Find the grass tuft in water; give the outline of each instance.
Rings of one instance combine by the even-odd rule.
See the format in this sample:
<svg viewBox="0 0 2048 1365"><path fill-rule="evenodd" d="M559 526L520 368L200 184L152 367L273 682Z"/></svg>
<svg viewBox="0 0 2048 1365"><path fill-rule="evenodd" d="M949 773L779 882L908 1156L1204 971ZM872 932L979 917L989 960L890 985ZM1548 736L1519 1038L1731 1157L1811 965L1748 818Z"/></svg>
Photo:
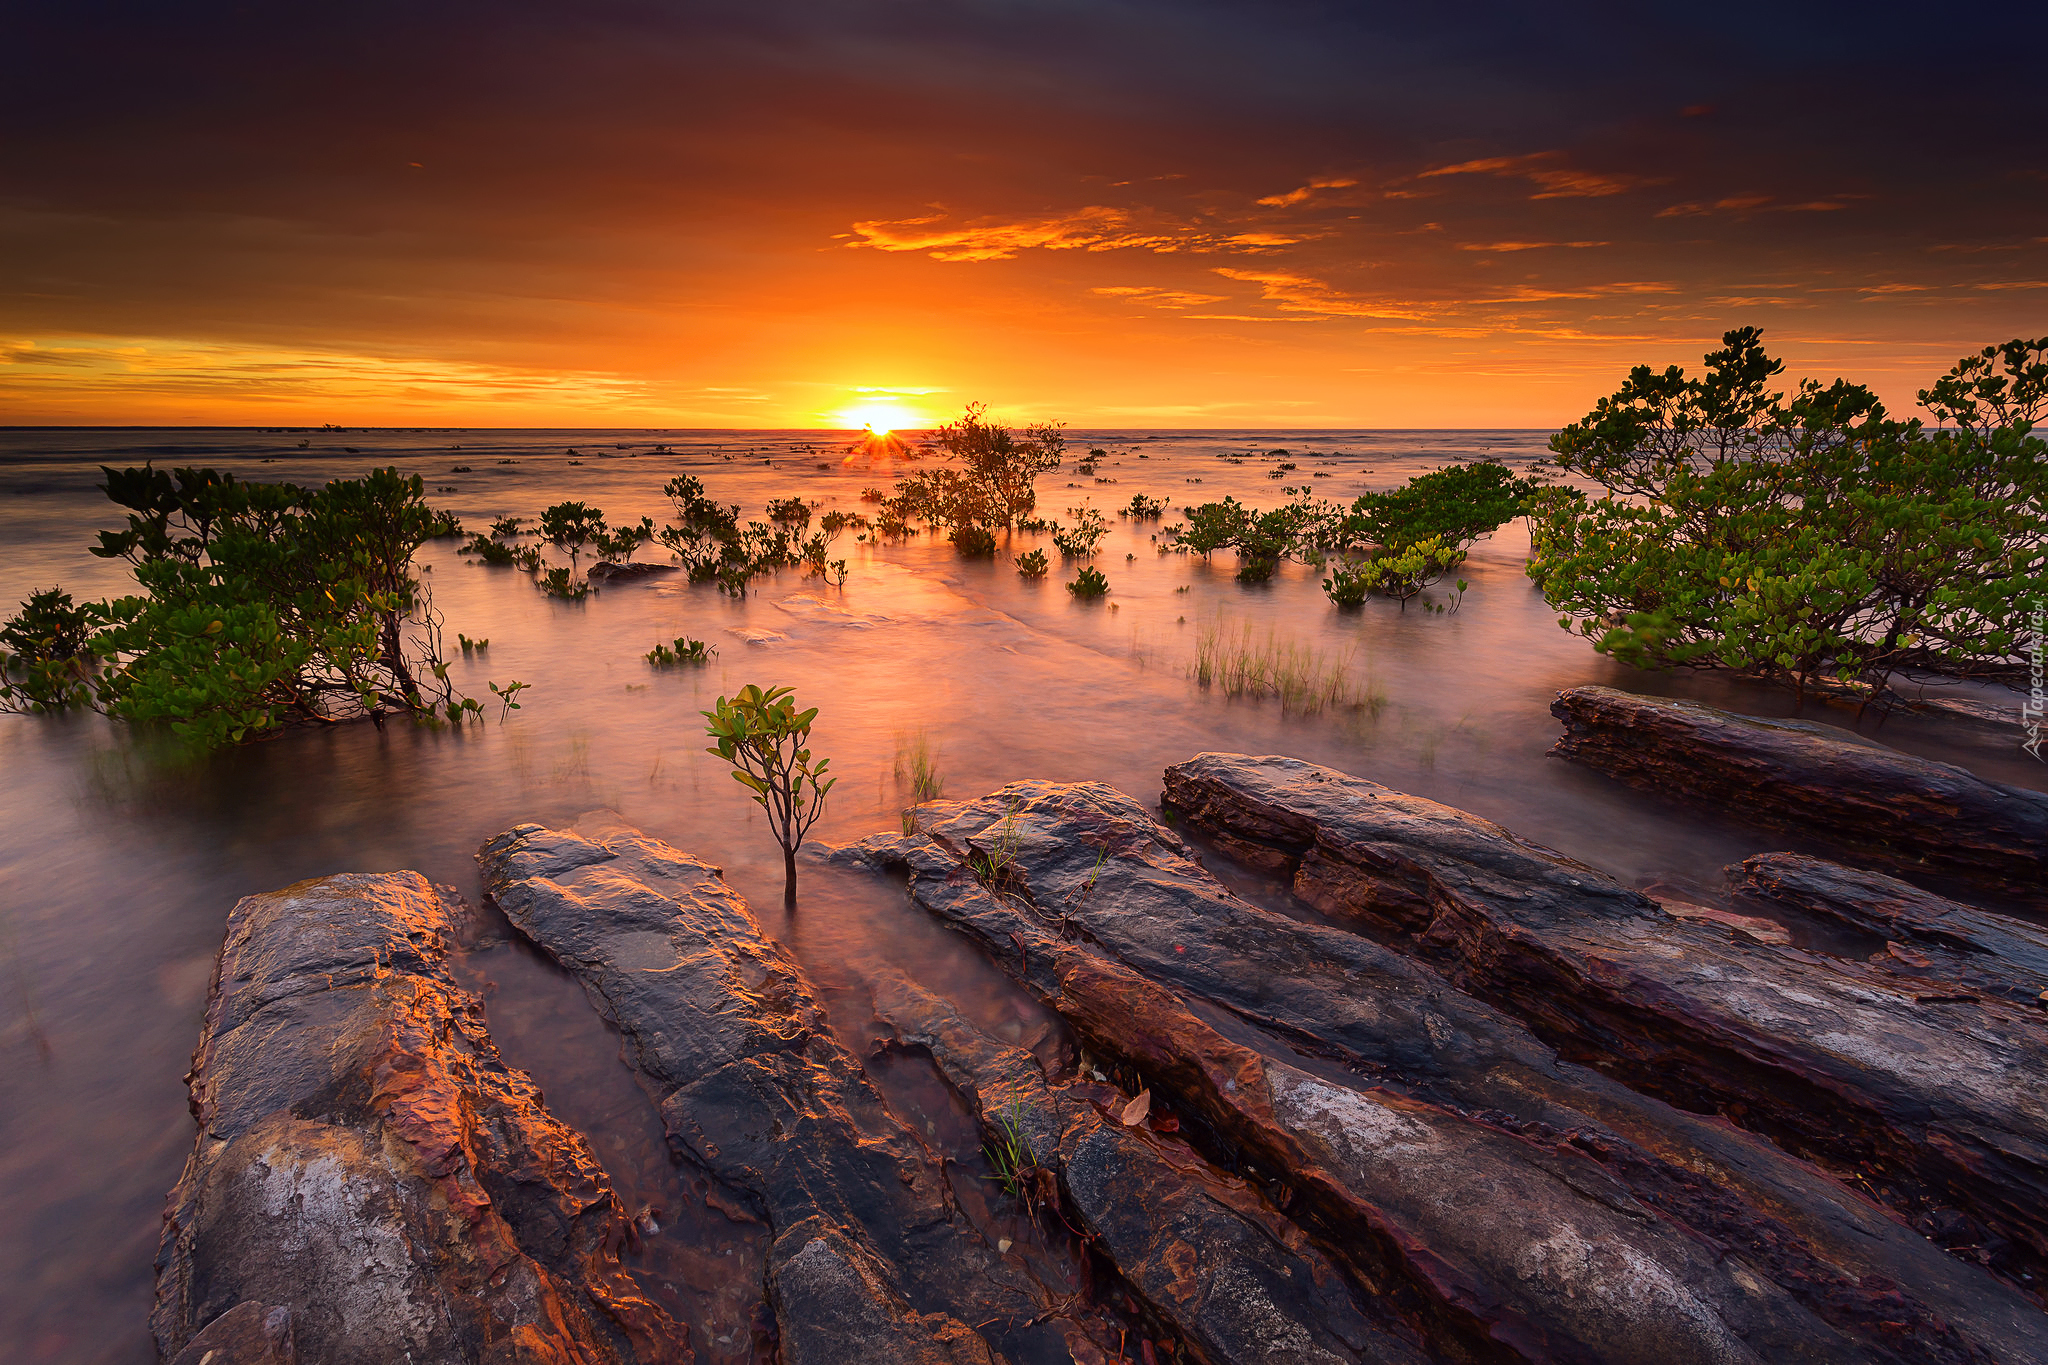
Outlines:
<svg viewBox="0 0 2048 1365"><path fill-rule="evenodd" d="M899 785L908 781L914 806L938 799L944 793L945 779L939 767L940 750L930 740L925 730L921 728L909 736L898 734L894 776Z"/></svg>
<svg viewBox="0 0 2048 1365"><path fill-rule="evenodd" d="M1199 624L1194 658L1188 673L1203 688L1220 688L1230 697L1277 697L1284 710L1311 715L1327 707L1366 705L1376 713L1385 703L1384 693L1373 683L1362 694L1349 677L1355 649L1330 653L1269 628L1260 636L1247 621L1234 623L1217 618Z"/></svg>

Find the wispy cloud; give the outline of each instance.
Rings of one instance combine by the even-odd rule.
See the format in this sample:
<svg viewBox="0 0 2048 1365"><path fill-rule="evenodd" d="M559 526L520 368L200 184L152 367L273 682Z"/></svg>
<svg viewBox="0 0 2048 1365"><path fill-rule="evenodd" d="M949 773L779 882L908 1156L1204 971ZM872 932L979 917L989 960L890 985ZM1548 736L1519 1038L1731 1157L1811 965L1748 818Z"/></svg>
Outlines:
<svg viewBox="0 0 2048 1365"><path fill-rule="evenodd" d="M1771 195L1747 192L1728 196L1711 202L1695 201L1673 204L1660 211L1656 216L1662 218L1699 217L1725 213L1739 216L1755 212L1830 212L1848 209L1850 195L1791 203L1776 203Z"/></svg>
<svg viewBox="0 0 2048 1365"><path fill-rule="evenodd" d="M1420 320L1433 316L1434 311L1410 301L1368 296L1341 290L1325 281L1301 274L1279 271L1255 271L1225 267L1214 267L1215 273L1234 280L1257 284L1264 299L1274 303L1282 312L1307 313L1322 316Z"/></svg>
<svg viewBox="0 0 2048 1365"><path fill-rule="evenodd" d="M1359 183L1355 178L1312 179L1302 186L1287 192L1258 199L1257 204L1270 207L1289 207L1305 202L1313 197L1320 190L1353 188Z"/></svg>
<svg viewBox="0 0 2048 1365"><path fill-rule="evenodd" d="M922 252L937 260L955 262L1008 260L1027 250L1078 250L1096 252L1133 249L1157 253L1240 251L1254 253L1298 243L1301 237L1264 231L1236 232L1113 207L1087 206L1063 215L1025 220L982 219L966 223L948 223L945 213L900 220L875 220L855 223L847 245L893 252Z"/></svg>
<svg viewBox="0 0 2048 1365"><path fill-rule="evenodd" d="M1508 253L1534 250L1559 248L1583 249L1610 246L1612 242L1587 240L1563 242L1533 241L1508 241L1485 243L1460 243L1458 249L1471 252Z"/></svg>
<svg viewBox="0 0 2048 1365"><path fill-rule="evenodd" d="M1417 180L1456 175L1478 174L1529 179L1539 190L1529 197L1533 200L1564 198L1597 198L1620 194L1639 186L1660 183L1659 179L1619 173L1599 173L1562 165L1563 154L1554 150L1523 155L1489 157L1430 168L1418 173Z"/></svg>
<svg viewBox="0 0 2048 1365"><path fill-rule="evenodd" d="M1221 302L1226 296L1144 286L1110 286L1095 288L1089 291L1097 295L1122 298L1161 308L1183 308Z"/></svg>

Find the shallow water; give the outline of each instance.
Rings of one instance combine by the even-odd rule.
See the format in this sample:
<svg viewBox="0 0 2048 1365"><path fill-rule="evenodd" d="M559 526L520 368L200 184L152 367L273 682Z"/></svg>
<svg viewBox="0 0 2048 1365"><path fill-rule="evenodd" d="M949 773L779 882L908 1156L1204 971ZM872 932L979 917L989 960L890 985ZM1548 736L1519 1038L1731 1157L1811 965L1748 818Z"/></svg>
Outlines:
<svg viewBox="0 0 2048 1365"><path fill-rule="evenodd" d="M842 589L786 571L739 601L669 579L610 588L580 605L550 601L517 571L474 566L437 541L421 556L448 632L490 639L488 651L454 660L457 683L488 699L486 679L531 682L522 709L459 733L400 724L295 735L181 768L100 719L0 717L0 1220L0 1337L21 1361L149 1362L146 1322L160 1210L194 1137L182 1085L225 912L239 896L334 871L415 868L478 899L473 850L515 821L569 822L602 807L722 867L817 978L846 1040L864 1055L873 1037L863 979L886 963L961 1001L989 1026L1022 1035L1041 1021L963 943L907 907L897 887L807 863L798 914L782 914L780 855L742 791L703 750L698 711L746 682L789 684L822 711L814 742L843 777L815 837L834 841L896 826L909 796L902 758L920 730L937 750L948 796L974 796L1015 778L1099 779L1156 802L1162 767L1204 749L1291 753L1477 812L1638 884L1660 882L1711 897L1724 863L1796 842L1656 799L1544 756L1559 727L1546 710L1556 689L1596 682L1782 716L1789 696L1709 677L1638 675L1602 659L1557 624L1523 574L1527 534L1513 525L1474 548L1463 607L1447 616L1378 601L1350 614L1330 607L1310 570L1287 565L1268 587L1236 585L1231 563L1155 553L1152 524L1116 520L1114 510L1140 491L1179 504L1226 495L1270 507L1301 483L1340 499L1482 451L1521 465L1543 455L1541 432L1115 433L1074 436L1117 451L1093 481L1064 470L1040 480L1042 514L1091 501L1113 517L1100 564L1114 591L1100 604L1073 601L1060 574L1031 584L1006 562L962 562L942 543L876 547L841 540L853 572ZM98 463L210 464L249 477L315 482L387 462L418 472L472 528L574 496L621 520L665 516L662 482L685 470L754 516L769 497L797 494L848 510L889 475L814 433L480 432L283 433L182 431L0 431L0 604L58 582L81 598L124 591L122 567L86 555L93 531L119 522L95 487ZM691 1269L724 1248L688 1245L690 1197L661 1152L659 1125L577 988L499 926L481 933L460 971L487 994L493 1030L510 1062L535 1072L560 1116L588 1132L628 1203L665 1211L636 1268L690 1317L708 1357L744 1356L747 1327L690 1288ZM1303 641L1341 660L1359 704L1302 715L1197 687L1186 674L1198 631L1217 618ZM1886 742L2020 785L2043 787L2043 768L1969 729L1895 719L1877 731ZM883 1085L920 1130L973 1156L914 1067L884 1067ZM683 634L711 640L720 652L705 668L650 669L644 652ZM1271 481L1272 460L1218 458L1285 446L1300 470Z"/></svg>

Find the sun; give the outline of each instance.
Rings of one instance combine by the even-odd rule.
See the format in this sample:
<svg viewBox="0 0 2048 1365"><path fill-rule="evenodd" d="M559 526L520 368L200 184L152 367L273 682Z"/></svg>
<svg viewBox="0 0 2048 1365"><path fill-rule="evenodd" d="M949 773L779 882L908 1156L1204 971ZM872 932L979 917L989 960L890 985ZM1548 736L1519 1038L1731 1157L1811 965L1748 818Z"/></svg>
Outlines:
<svg viewBox="0 0 2048 1365"><path fill-rule="evenodd" d="M909 412L896 403L883 401L871 401L843 410L837 415L847 428L867 428L877 436L886 436L894 430L911 426L914 420Z"/></svg>

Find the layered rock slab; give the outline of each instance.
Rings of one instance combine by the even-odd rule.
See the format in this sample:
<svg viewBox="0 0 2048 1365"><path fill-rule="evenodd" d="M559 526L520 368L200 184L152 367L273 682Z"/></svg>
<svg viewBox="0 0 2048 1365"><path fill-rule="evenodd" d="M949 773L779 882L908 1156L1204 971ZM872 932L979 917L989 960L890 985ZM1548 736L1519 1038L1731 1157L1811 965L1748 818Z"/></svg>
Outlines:
<svg viewBox="0 0 2048 1365"><path fill-rule="evenodd" d="M1790 831L1843 850L1856 860L1910 876L1948 878L1969 883L2017 903L2048 907L2048 881L2042 877L2044 850L2048 850L2048 795L1982 779L1962 768L1902 753L1837 727L1800 720L1770 720L1732 713L1690 701L1640 696L1605 687L1587 686L1560 691L1550 710L1566 727L1551 752L1645 789L1713 803L1732 819Z"/></svg>
<svg viewBox="0 0 2048 1365"><path fill-rule="evenodd" d="M1942 991L1947 983L2026 1005L2048 1005L2048 928L1938 896L1891 877L1791 852L1751 856L1727 870L1737 896L1781 907L1887 940L1882 965L1901 975L1927 975L1930 991Z"/></svg>
<svg viewBox="0 0 2048 1365"><path fill-rule="evenodd" d="M478 856L488 893L516 927L583 983L594 1005L623 1035L627 1060L656 1098L676 1154L720 1183L726 1204L769 1230L762 1292L778 1327L781 1358L790 1365L851 1361L945 1363L1065 1359L1086 1333L1048 1301L1046 1290L989 1246L955 1206L940 1162L896 1119L853 1054L835 1037L813 988L791 955L770 937L718 870L659 841L616 827L599 839L525 823L487 842Z"/></svg>
<svg viewBox="0 0 2048 1365"><path fill-rule="evenodd" d="M1128 1096L1082 1077L1048 1078L1034 1054L988 1037L944 1000L891 971L870 983L877 1017L892 1030L895 1044L925 1049L945 1080L968 1102L992 1144L1013 1154L1006 1176L1042 1216L1070 1220L1168 1328L1213 1365L1331 1365L1360 1361L1420 1365L1426 1359L1416 1345L1366 1318L1341 1272L1247 1182L1219 1171L1179 1140L1121 1120Z"/></svg>
<svg viewBox="0 0 2048 1365"><path fill-rule="evenodd" d="M1017 783L981 801L921 806L916 836L879 835L835 852L839 859L910 871L912 900L961 931L1060 1014L1100 1053L1120 1058L1228 1150L1259 1166L1296 1222L1313 1228L1376 1301L1454 1350L1532 1359L1717 1359L1732 1335L1775 1359L2031 1359L2048 1347L2037 1308L1983 1274L1948 1258L1836 1182L1755 1138L1636 1094L1596 1073L1560 1062L1514 1020L1447 987L1441 976L1355 934L1270 913L1237 899L1191 860L1185 845L1127 797L1096 784ZM1739 1267L1740 1290L1713 1276L1690 1281L1699 1245ZM1662 1307L1633 1300L1678 1285ZM1601 1282L1570 1284L1569 1264ZM1683 1303L1682 1323L1659 1314Z"/></svg>
<svg viewBox="0 0 2048 1365"><path fill-rule="evenodd" d="M681 1327L642 1295L616 1254L629 1237L627 1217L587 1142L549 1114L532 1079L503 1065L485 1027L481 1000L456 985L447 968L453 930L448 902L416 872L331 876L240 901L230 913L188 1085L199 1138L167 1207L151 1324L162 1358L173 1359L204 1329L257 1360L263 1347L307 1361L399 1360L600 1365L691 1360Z"/></svg>
<svg viewBox="0 0 2048 1365"><path fill-rule="evenodd" d="M1971 1246L1993 1237L2014 1243L2019 1263L2037 1265L2048 1255L2048 1109L2048 1035L2028 1012L1994 1002L1942 994L1876 967L1757 942L1666 916L1655 902L1593 869L1462 811L1295 759L1207 753L1167 770L1166 799L1192 824L1291 872L1295 893L1319 908L1397 936L1454 982L1514 1012L1566 1053L1688 1108L1712 1107L1838 1169L1869 1169L1909 1208L1957 1209L1974 1221L1956 1229Z"/></svg>

